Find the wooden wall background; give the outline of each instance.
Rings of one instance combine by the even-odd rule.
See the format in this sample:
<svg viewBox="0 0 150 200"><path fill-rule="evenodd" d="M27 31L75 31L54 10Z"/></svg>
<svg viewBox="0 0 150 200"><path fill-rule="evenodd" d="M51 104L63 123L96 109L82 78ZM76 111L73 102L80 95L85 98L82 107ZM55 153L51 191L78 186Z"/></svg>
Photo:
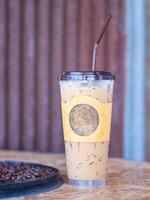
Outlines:
<svg viewBox="0 0 150 200"><path fill-rule="evenodd" d="M106 13L111 13L113 18L98 51L97 64L97 69L111 71L116 74L116 80L114 96L113 118L111 138L111 155L116 156L122 156L123 152L123 121L124 103L125 55L125 0L56 0L0 0L0 149L13 149L60 152L64 150L62 132L59 90L57 78L58 74L65 70L91 70L92 50L94 39L102 24L106 16Z"/></svg>
<svg viewBox="0 0 150 200"><path fill-rule="evenodd" d="M149 104L149 71L149 40L150 36L149 31L149 0L142 0L134 1L126 0L126 27L127 37L126 60L126 82L125 105L125 118L124 123L125 121L124 140L124 155L125 159L128 159L141 161L149 159L150 154L149 141L150 143L149 120Z"/></svg>
<svg viewBox="0 0 150 200"><path fill-rule="evenodd" d="M147 68L146 72L147 76L147 85L146 89L147 93L146 92L147 97L146 101L147 105L147 117L146 115L147 122L146 120L147 124L147 134L148 136L146 142L147 147L149 147L149 148L147 148L146 154L146 158L149 162L150 160L150 29L148 28L147 32L148 30L147 36L148 34L147 41L147 46L148 50L147 55ZM148 0L147 5L147 24L150 25L150 1Z"/></svg>

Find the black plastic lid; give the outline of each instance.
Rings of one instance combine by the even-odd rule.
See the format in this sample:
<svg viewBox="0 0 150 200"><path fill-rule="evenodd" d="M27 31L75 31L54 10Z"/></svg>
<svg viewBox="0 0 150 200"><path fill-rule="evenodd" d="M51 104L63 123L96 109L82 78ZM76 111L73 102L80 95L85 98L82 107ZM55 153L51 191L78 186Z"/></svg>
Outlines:
<svg viewBox="0 0 150 200"><path fill-rule="evenodd" d="M59 80L115 80L115 75L110 72L102 71L69 71L67 72L63 72L61 76L59 76Z"/></svg>

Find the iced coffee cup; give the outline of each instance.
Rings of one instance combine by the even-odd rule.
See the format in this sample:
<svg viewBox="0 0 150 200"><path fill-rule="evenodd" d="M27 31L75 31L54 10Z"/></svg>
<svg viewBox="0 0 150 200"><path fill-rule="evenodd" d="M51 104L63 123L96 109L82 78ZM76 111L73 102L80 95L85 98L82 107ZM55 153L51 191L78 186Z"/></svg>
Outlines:
<svg viewBox="0 0 150 200"><path fill-rule="evenodd" d="M88 72L64 72L60 77L61 102L62 112L63 129L65 145L66 158L68 179L70 184L78 186L101 186L105 185L106 173L110 135L112 108L113 86L115 77L109 72L90 71Z"/></svg>

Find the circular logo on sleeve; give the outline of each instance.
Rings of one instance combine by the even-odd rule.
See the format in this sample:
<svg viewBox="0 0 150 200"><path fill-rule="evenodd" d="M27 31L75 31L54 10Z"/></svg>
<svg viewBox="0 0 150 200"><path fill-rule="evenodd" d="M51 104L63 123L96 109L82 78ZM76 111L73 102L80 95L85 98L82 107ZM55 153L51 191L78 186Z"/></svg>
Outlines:
<svg viewBox="0 0 150 200"><path fill-rule="evenodd" d="M98 113L94 107L88 104L76 104L71 110L69 116L69 120L72 131L78 135L82 136L86 136L90 135L95 132L99 124L99 117Z"/></svg>

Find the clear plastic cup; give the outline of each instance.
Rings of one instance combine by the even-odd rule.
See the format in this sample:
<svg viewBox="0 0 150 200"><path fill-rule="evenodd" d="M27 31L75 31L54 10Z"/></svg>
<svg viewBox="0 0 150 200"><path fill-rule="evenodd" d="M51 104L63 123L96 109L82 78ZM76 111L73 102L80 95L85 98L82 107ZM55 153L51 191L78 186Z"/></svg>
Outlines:
<svg viewBox="0 0 150 200"><path fill-rule="evenodd" d="M112 107L113 88L115 76L108 72L63 72L59 79L61 95L62 119L63 123L63 127L65 146L67 169L68 178L70 184L78 186L82 186L86 187L91 186L101 186L105 185L106 173L110 135Z"/></svg>

